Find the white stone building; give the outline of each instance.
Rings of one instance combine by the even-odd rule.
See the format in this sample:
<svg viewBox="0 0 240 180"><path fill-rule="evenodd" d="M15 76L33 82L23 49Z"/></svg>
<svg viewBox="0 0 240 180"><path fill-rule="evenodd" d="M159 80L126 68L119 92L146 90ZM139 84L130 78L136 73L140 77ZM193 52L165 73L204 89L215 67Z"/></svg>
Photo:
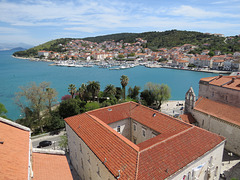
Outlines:
<svg viewBox="0 0 240 180"><path fill-rule="evenodd" d="M240 156L240 92L240 76L221 76L213 77L202 78L199 83L199 97L197 101L189 98L190 92L192 95L192 91L187 92L185 100L185 107L192 115L197 122L198 126L207 130L225 137L226 139L226 143L225 148L230 151Z"/></svg>
<svg viewBox="0 0 240 180"><path fill-rule="evenodd" d="M111 179L175 179L173 180L187 179L196 180L219 179L224 143L224 138L220 136L174 118L133 102L128 102L91 111L71 117L65 119L69 146L71 163L74 167L82 179L102 179L106 180Z"/></svg>

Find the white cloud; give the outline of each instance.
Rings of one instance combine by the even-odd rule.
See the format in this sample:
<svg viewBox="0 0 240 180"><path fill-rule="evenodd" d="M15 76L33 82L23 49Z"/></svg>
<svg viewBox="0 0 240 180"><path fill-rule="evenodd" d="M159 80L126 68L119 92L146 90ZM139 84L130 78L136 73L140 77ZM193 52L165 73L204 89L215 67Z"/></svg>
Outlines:
<svg viewBox="0 0 240 180"><path fill-rule="evenodd" d="M208 11L198 8L193 7L191 6L183 5L178 8L174 8L169 14L171 15L178 16L189 17L198 19L205 18L215 18L219 17L224 18L239 18L240 16L239 14L223 13L222 12Z"/></svg>

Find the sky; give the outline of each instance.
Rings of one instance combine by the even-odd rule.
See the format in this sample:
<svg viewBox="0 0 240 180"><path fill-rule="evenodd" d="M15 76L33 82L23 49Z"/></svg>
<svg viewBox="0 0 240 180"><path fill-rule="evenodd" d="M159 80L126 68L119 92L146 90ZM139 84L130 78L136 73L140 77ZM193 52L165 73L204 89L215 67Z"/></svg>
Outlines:
<svg viewBox="0 0 240 180"><path fill-rule="evenodd" d="M240 0L174 0L83 0L0 0L0 43L26 43L32 45L38 45L51 40L59 38L80 38L126 32L137 33L152 31L164 31L172 29L214 33L220 33L226 36L240 35Z"/></svg>

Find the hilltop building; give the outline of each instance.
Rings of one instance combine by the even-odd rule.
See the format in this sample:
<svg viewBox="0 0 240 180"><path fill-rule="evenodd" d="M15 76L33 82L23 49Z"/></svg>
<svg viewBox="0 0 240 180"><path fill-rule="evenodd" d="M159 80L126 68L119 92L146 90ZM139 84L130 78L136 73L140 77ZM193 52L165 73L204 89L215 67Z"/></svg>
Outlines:
<svg viewBox="0 0 240 180"><path fill-rule="evenodd" d="M0 180L17 180L15 179L23 180L49 180L47 179L56 180L71 180L72 176L66 157L62 151L43 150L36 148L32 148L31 138L31 133L30 129L26 127L0 117Z"/></svg>
<svg viewBox="0 0 240 180"><path fill-rule="evenodd" d="M74 116L65 119L68 138L68 144L70 152L70 158L72 164L82 179L102 179L106 180L115 179L172 179L176 180L183 179L190 179L194 180L201 179L219 179L222 158L225 139L218 135L207 131L144 106L133 102L128 102L95 110Z"/></svg>
<svg viewBox="0 0 240 180"><path fill-rule="evenodd" d="M226 137L226 143L225 148L230 151L240 156L240 92L240 76L226 76L218 75L220 76L212 77L202 78L199 83L199 97L196 102L195 94L193 99L192 97L194 93L192 88L186 93L185 100L185 113L190 113L197 122L198 126L212 132L220 135Z"/></svg>

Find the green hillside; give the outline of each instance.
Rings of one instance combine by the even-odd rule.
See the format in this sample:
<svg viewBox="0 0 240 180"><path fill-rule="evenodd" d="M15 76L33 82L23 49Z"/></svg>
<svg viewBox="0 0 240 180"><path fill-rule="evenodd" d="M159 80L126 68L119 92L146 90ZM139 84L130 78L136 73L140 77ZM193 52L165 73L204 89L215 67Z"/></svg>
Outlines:
<svg viewBox="0 0 240 180"><path fill-rule="evenodd" d="M123 33L107 35L94 37L82 38L85 40L99 43L105 41L114 40L118 42L122 40L125 42L131 43L135 42L135 38L141 38L148 41L144 46L153 50L156 50L160 48L171 48L177 46L181 46L187 44L198 45L196 46L200 47L191 53L200 53L202 50L207 49L212 51L217 50L221 50L222 54L231 53L238 51L240 51L240 37L236 36L229 38L223 37L219 37L199 32L189 31L169 30L171 31L157 32L131 33ZM71 38L63 38L47 42L43 44L27 50L14 53L15 56L35 56L39 50L43 50L61 52L63 51L61 46L59 44L63 45L73 39Z"/></svg>
<svg viewBox="0 0 240 180"><path fill-rule="evenodd" d="M72 40L72 38L60 38L62 39L58 39L46 42L46 43L39 45L24 51L20 51L16 52L13 54L14 56L27 57L32 57L37 55L38 51L44 50L49 51L61 52L63 51L61 45L61 44L64 45L68 43L68 42Z"/></svg>

